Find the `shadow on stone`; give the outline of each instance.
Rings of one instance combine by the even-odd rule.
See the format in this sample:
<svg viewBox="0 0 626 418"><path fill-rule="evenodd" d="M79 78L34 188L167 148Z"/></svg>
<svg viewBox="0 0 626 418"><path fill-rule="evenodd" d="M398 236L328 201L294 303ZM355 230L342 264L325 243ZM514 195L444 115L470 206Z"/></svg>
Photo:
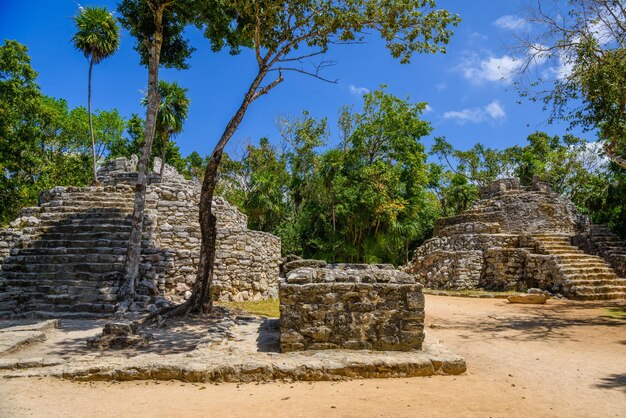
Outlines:
<svg viewBox="0 0 626 418"><path fill-rule="evenodd" d="M267 318L262 320L258 330L257 343L257 348L259 352L272 352L276 353L280 352L280 343L279 320Z"/></svg>

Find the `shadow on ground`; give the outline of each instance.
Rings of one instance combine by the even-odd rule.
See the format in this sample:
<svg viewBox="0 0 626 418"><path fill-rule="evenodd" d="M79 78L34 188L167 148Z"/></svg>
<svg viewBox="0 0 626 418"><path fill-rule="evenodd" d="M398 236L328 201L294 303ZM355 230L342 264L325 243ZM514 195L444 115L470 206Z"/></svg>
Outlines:
<svg viewBox="0 0 626 418"><path fill-rule="evenodd" d="M623 374L612 374L607 377L601 379L601 382L596 385L596 387L606 389L622 389L623 392L626 393L626 374L622 373Z"/></svg>
<svg viewBox="0 0 626 418"><path fill-rule="evenodd" d="M597 302L555 301L546 305L512 305L504 302L486 315L482 321L477 321L473 318L464 319L462 315L455 315L449 318L431 318L431 323L426 325L432 328L454 329L470 331L462 336L468 340L477 339L493 339L502 338L515 341L530 341L539 339L549 341L573 339L572 333L576 328L585 327L603 327L609 329L623 329L626 333L626 321L609 315L608 312L624 309L624 302Z"/></svg>
<svg viewBox="0 0 626 418"><path fill-rule="evenodd" d="M164 328L146 328L145 331L151 333L154 337L149 346L116 350L107 350L103 351L107 356L132 357L143 354L150 353L165 355L192 351L206 337L210 324L206 319L187 318L183 321L173 321ZM87 339L100 334L107 320L63 320L59 329L49 336L48 340L43 344L29 348L34 356L36 350L46 350L40 355L65 358L81 355L98 353L98 350L87 347Z"/></svg>

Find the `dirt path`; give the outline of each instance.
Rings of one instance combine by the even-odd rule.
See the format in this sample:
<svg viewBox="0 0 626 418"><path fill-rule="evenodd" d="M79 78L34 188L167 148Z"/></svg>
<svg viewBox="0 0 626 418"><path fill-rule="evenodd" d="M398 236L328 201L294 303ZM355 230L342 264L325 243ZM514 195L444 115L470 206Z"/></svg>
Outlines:
<svg viewBox="0 0 626 418"><path fill-rule="evenodd" d="M435 335L451 349L467 358L469 372L464 376L339 382L244 384L192 384L176 382L79 383L49 379L0 380L0 417L113 416L154 416L161 417L184 416L339 416L352 417L375 416L511 416L626 417L626 321L610 317L607 307L624 309L625 303L584 303L551 301L547 306L509 305L502 300L454 298L427 296L427 332Z"/></svg>

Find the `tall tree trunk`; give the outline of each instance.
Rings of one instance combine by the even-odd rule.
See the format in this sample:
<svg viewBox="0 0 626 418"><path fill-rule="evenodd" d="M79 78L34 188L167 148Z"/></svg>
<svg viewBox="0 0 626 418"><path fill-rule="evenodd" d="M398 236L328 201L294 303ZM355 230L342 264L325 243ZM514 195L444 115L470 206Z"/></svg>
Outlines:
<svg viewBox="0 0 626 418"><path fill-rule="evenodd" d="M201 228L201 256L196 279L191 296L187 302L185 309L185 313L207 313L211 311L213 301L210 293L215 256L216 224L216 219L212 211L212 201L218 178L218 170L225 146L236 131L244 116L249 106L259 95L257 91L261 82L268 71L261 69L250 86L240 106L227 125L211 156L206 169L202 185L199 207L199 220Z"/></svg>
<svg viewBox="0 0 626 418"><path fill-rule="evenodd" d="M98 182L97 176L96 163L95 139L93 127L91 107L91 96L92 90L91 85L92 77L93 59L91 59L89 64L88 79L88 116L90 132L92 153L93 184L97 184Z"/></svg>
<svg viewBox="0 0 626 418"><path fill-rule="evenodd" d="M119 294L126 305L135 297L135 288L139 273L139 267L141 256L141 243L143 232L143 221L145 209L145 196L149 169L149 165L155 133L157 112L159 104L158 81L159 62L163 36L162 18L163 14L163 8L153 9L155 24L155 32L149 48L148 77L148 98L144 139L137 167L137 182L135 187L134 204L130 237L127 249L122 283Z"/></svg>

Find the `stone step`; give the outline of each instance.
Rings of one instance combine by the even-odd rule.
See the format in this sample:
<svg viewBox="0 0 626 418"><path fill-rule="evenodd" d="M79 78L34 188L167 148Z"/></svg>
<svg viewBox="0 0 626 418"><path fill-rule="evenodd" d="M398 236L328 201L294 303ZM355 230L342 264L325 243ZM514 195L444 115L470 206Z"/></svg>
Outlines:
<svg viewBox="0 0 626 418"><path fill-rule="evenodd" d="M19 255L30 256L65 255L126 255L126 244L122 247L109 247L105 246L101 247L72 247L68 248L64 247L56 247L26 248L14 249L11 255L15 256ZM142 255L149 255L158 254L161 250L157 248L144 248L142 250Z"/></svg>
<svg viewBox="0 0 626 418"><path fill-rule="evenodd" d="M583 294L580 295L576 294L570 296L570 297L577 300L591 301L606 300L619 300L626 299L626 292L603 292L605 293Z"/></svg>
<svg viewBox="0 0 626 418"><path fill-rule="evenodd" d="M76 234L92 232L95 233L122 233L131 231L131 226L123 223L117 224L97 223L93 223L80 225L70 224L62 224L52 225L40 228L42 233L47 237L50 234L58 233L75 235Z"/></svg>
<svg viewBox="0 0 626 418"><path fill-rule="evenodd" d="M57 312L72 312L76 313L80 312L95 313L113 313L115 310L115 304L113 303L100 302L94 303L86 303L82 302L80 303L66 304L44 303L30 302L30 301L20 306L22 310L34 311Z"/></svg>
<svg viewBox="0 0 626 418"><path fill-rule="evenodd" d="M29 297L29 302L34 303L64 304L97 303L104 303L117 302L118 298L117 294L100 294L93 292L89 294L75 294L65 293L55 294L57 293L43 295L42 297L38 297L31 295Z"/></svg>
<svg viewBox="0 0 626 418"><path fill-rule="evenodd" d="M92 218L66 218L56 219L52 218L42 219L40 222L40 227L55 226L81 226L104 225L116 225L131 226L132 223L130 215L126 217L102 217L94 219Z"/></svg>
<svg viewBox="0 0 626 418"><path fill-rule="evenodd" d="M586 261L591 262L603 262L602 258L598 256L590 255L583 253L559 253L555 254L547 254L552 255L558 259L564 262L575 261L582 262Z"/></svg>
<svg viewBox="0 0 626 418"><path fill-rule="evenodd" d="M127 215L132 215L132 208L106 207L101 207L87 208L80 206L49 206L47 207L41 207L41 214L47 213L66 214L72 214L72 217L79 214L83 214L87 217L92 216L96 217L102 215L120 214Z"/></svg>
<svg viewBox="0 0 626 418"><path fill-rule="evenodd" d="M600 279L569 279L565 280L564 284L569 286L573 285L588 286L609 285L616 286L626 286L626 279L620 278L610 280Z"/></svg>
<svg viewBox="0 0 626 418"><path fill-rule="evenodd" d="M125 254L115 255L117 254L49 254L45 255L41 254L37 255L24 255L10 256L5 259L3 263L10 264L61 264L82 262L83 263L123 263L126 259Z"/></svg>
<svg viewBox="0 0 626 418"><path fill-rule="evenodd" d="M607 284L603 285L595 286L579 285L575 285L570 288L570 291L578 295L596 294L609 293L624 293L626 296L626 286L622 286L610 285Z"/></svg>
<svg viewBox="0 0 626 418"><path fill-rule="evenodd" d="M119 281L120 275L119 271L110 271L101 273L79 272L25 272L21 271L17 272L3 270L0 274L5 280L5 285L11 285L11 283L17 283L21 280L38 281L43 284L47 281L61 284L65 282L82 281L102 282L103 284L116 283Z"/></svg>
<svg viewBox="0 0 626 418"><path fill-rule="evenodd" d="M600 261L586 260L582 260L580 261L571 261L567 263L562 264L562 266L565 266L575 268L584 268L588 267L593 268L598 268L600 267L609 268L608 264L606 262Z"/></svg>
<svg viewBox="0 0 626 418"><path fill-rule="evenodd" d="M57 311L59 312L38 311L38 310L16 313L13 311L4 311L0 310L0 319L10 319L12 318L27 319L101 319L104 317L112 315L112 312L65 312Z"/></svg>
<svg viewBox="0 0 626 418"><path fill-rule="evenodd" d="M38 292L45 292L49 291L53 288L74 287L92 287L95 289L106 289L118 287L119 282L118 277L110 277L106 280L101 279L95 280L64 278L41 278L35 275L29 276L24 276L28 273L23 273L21 277L16 276L6 279L4 287L13 288L20 290Z"/></svg>
<svg viewBox="0 0 626 418"><path fill-rule="evenodd" d="M577 268L567 265L560 268L561 273L566 276L575 275L584 275L582 274L591 275L597 275L601 274L615 276L615 272L610 267L600 268L590 267L592 268Z"/></svg>
<svg viewBox="0 0 626 418"><path fill-rule="evenodd" d="M23 264L19 263L15 264L3 263L2 268L3 272L37 272L48 272L61 274L77 272L94 273L102 273L114 271L121 271L124 265L123 263L71 263L59 264L55 263L49 264L42 263L34 264Z"/></svg>
<svg viewBox="0 0 626 418"><path fill-rule="evenodd" d="M95 231L79 232L47 232L40 236L39 240L63 240L86 241L90 241L106 239L116 241L120 240L127 241L130 236L130 232L108 232L106 231L100 232L96 230ZM147 232L144 232L143 237L144 240L149 239L151 233Z"/></svg>
<svg viewBox="0 0 626 418"><path fill-rule="evenodd" d="M113 284L109 286L104 286L103 282L71 281L58 282L52 281L44 281L24 280L18 282L19 286L14 286L22 292L46 295L62 294L79 295L112 295L117 293L119 289L117 283L109 282ZM12 284L19 281L15 281L10 283Z"/></svg>
<svg viewBox="0 0 626 418"><path fill-rule="evenodd" d="M119 206L123 207L135 205L132 198L119 198L114 196L103 198L99 198L91 196L89 197L79 197L73 196L60 200L51 200L44 203L39 207L57 207L61 206L92 207L92 206L99 207L115 207Z"/></svg>
<svg viewBox="0 0 626 418"><path fill-rule="evenodd" d="M545 248L544 246L543 251L546 253L552 255L586 255L583 251L574 249L553 249Z"/></svg>
<svg viewBox="0 0 626 418"><path fill-rule="evenodd" d="M563 273L563 278L571 280L597 279L601 279L614 280L618 278L614 272L606 273L588 273L578 272L573 270L569 273Z"/></svg>
<svg viewBox="0 0 626 418"><path fill-rule="evenodd" d="M43 212L37 215L41 222L60 222L67 221L76 222L82 220L100 221L113 220L115 221L126 220L130 221L132 216L132 212L123 212L118 209L101 209L97 212L87 212L81 211L73 213L69 212L68 213L60 211L57 212L53 211Z"/></svg>
<svg viewBox="0 0 626 418"><path fill-rule="evenodd" d="M111 239L93 239L89 240L73 239L60 239L62 240L44 239L46 240L35 241L30 244L29 248L72 248L76 247L85 248L99 248L103 247L114 248L120 248L125 249L128 244L128 239L117 240ZM149 248L153 247L152 243L144 240L142 243L142 248Z"/></svg>

